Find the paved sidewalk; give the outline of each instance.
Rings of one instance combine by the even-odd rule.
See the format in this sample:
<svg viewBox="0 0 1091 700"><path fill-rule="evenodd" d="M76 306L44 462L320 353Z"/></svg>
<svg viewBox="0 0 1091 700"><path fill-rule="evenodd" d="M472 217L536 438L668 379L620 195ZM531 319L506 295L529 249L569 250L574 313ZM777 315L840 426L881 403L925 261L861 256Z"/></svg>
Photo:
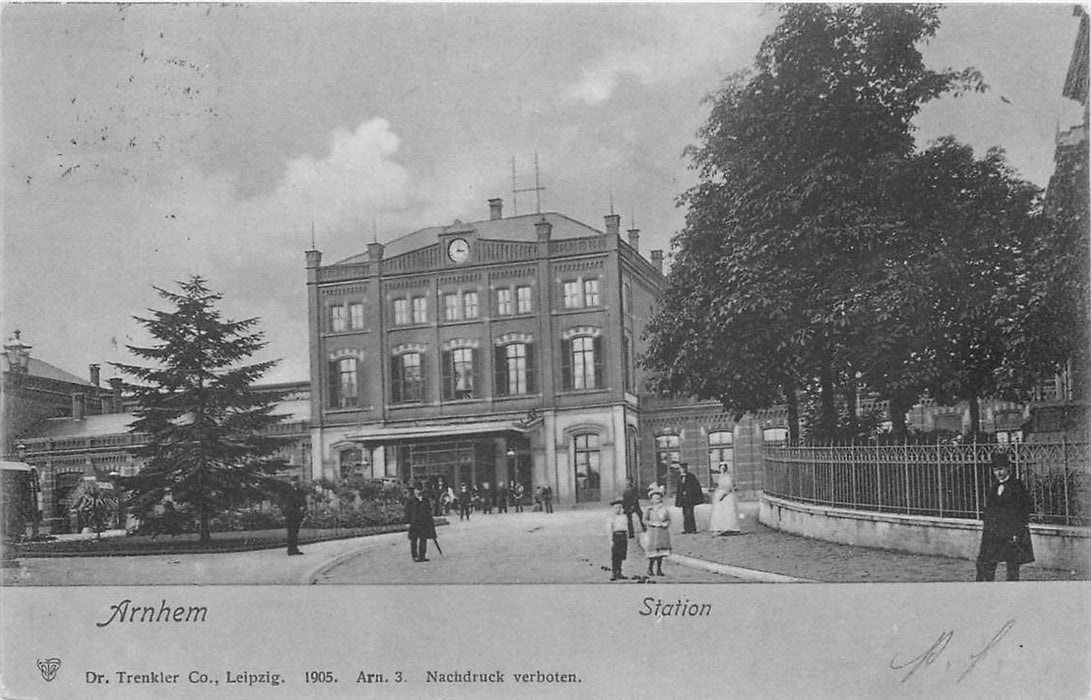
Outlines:
<svg viewBox="0 0 1091 700"><path fill-rule="evenodd" d="M947 582L974 581L975 566L972 560L938 556L911 554L861 547L836 544L789 534L768 528L757 522L758 505L755 501L740 504L743 534L730 536L718 536L706 531L709 506L699 507L697 513L699 532L695 535L671 534L675 554L750 570L826 583L897 582ZM1022 579L1034 581L1057 580L1083 580L1088 577L1071 571L1048 569L1031 564L1021 569ZM1002 579L1005 567L1001 564L997 576ZM761 581L763 577L756 575L750 580Z"/></svg>

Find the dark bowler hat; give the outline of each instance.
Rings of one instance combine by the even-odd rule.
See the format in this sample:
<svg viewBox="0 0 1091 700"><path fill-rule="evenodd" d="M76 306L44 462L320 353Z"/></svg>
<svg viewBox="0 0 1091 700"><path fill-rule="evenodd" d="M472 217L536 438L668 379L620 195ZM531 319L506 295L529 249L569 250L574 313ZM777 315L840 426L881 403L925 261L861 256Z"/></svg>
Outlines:
<svg viewBox="0 0 1091 700"><path fill-rule="evenodd" d="M991 461L993 468L1010 468L1010 462L1008 454L1005 452L997 452L992 455Z"/></svg>

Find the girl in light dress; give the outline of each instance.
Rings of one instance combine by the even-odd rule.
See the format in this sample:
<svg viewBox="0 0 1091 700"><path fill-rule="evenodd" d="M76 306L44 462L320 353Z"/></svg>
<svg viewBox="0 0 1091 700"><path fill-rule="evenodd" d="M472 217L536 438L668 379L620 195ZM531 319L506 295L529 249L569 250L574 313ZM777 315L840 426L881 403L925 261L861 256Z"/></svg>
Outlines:
<svg viewBox="0 0 1091 700"><path fill-rule="evenodd" d="M646 511L644 520L648 531L642 535L645 539L645 553L648 560L648 576L658 575L663 577L662 563L664 558L671 554L671 548L669 531L670 519L669 511L663 503L663 491L659 489L650 490L651 505Z"/></svg>
<svg viewBox="0 0 1091 700"><path fill-rule="evenodd" d="M730 470L726 463L721 463L718 484L712 498L713 508L709 528L711 532L723 535L737 534L741 532L739 523L737 498Z"/></svg>

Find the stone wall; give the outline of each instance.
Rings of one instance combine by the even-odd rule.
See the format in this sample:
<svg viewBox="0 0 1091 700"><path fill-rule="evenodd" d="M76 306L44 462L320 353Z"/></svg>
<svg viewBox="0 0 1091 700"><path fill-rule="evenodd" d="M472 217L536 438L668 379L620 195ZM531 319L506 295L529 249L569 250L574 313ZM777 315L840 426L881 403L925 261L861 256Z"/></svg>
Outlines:
<svg viewBox="0 0 1091 700"><path fill-rule="evenodd" d="M760 502L759 520L762 524L785 532L837 543L922 554L954 557L972 560L976 558L981 536L981 522L977 520L913 516L852 510L825 506L815 506L763 495ZM1091 571L1091 528L1047 525L1031 525L1031 533L1036 559L1035 566L1086 572Z"/></svg>

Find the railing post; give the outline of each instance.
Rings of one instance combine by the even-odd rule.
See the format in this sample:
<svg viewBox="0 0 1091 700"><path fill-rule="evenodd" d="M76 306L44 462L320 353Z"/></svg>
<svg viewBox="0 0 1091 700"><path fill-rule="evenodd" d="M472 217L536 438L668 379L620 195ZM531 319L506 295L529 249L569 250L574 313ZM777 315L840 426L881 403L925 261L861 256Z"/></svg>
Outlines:
<svg viewBox="0 0 1091 700"><path fill-rule="evenodd" d="M905 485L904 500L904 506L906 514L909 514L910 510L909 504L910 500L910 485L909 472L908 449L908 444L907 439L903 442L903 462L905 477L904 481Z"/></svg>
<svg viewBox="0 0 1091 700"><path fill-rule="evenodd" d="M974 495L973 493L974 502L975 518L980 520L981 516L980 494L981 488L979 482L979 470L976 458L976 450L971 451L970 466L973 477L973 481Z"/></svg>
<svg viewBox="0 0 1091 700"><path fill-rule="evenodd" d="M850 489L852 494L849 498L845 499L850 505L855 505L855 470L856 462L855 441L853 440L849 453L849 459L848 461Z"/></svg>
<svg viewBox="0 0 1091 700"><path fill-rule="evenodd" d="M1062 443L1061 441L1062 457L1063 489L1065 505L1065 525L1070 525L1070 500L1068 484L1069 479L1068 466L1067 443L1066 436L1062 434Z"/></svg>
<svg viewBox="0 0 1091 700"><path fill-rule="evenodd" d="M939 517L943 517L943 472L938 445L936 445L935 454L936 458L935 460L938 502Z"/></svg>
<svg viewBox="0 0 1091 700"><path fill-rule="evenodd" d="M882 509L882 489L881 478L880 459L879 459L881 448L876 445L875 458L875 483L876 505L877 508L881 513Z"/></svg>

